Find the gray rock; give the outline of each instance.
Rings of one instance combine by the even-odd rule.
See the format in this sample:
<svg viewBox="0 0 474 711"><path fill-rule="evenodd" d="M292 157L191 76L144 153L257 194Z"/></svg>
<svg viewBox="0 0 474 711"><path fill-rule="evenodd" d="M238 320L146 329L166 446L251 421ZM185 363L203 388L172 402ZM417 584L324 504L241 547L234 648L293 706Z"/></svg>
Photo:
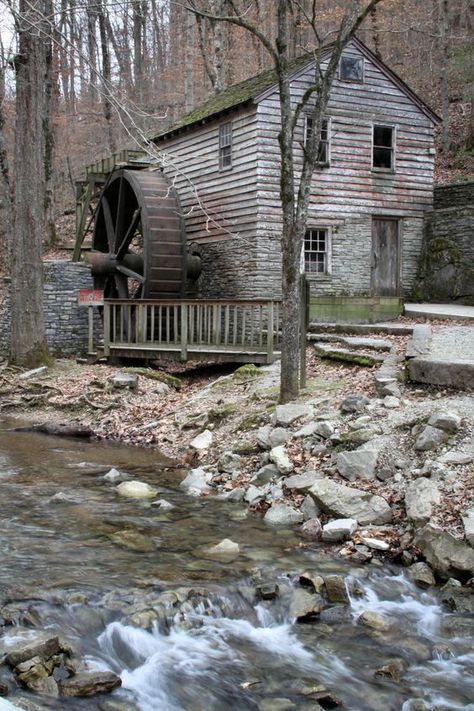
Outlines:
<svg viewBox="0 0 474 711"><path fill-rule="evenodd" d="M223 492L220 496L225 499L229 501L238 503L243 501L246 492L243 487L236 487L236 488Z"/></svg>
<svg viewBox="0 0 474 711"><path fill-rule="evenodd" d="M268 484L272 479L277 478L281 476L280 472L274 464L267 464L262 467L251 477L250 482L257 486Z"/></svg>
<svg viewBox="0 0 474 711"><path fill-rule="evenodd" d="M407 568L407 574L420 588L427 588L433 586L436 584L435 578L431 569L425 562L417 562Z"/></svg>
<svg viewBox="0 0 474 711"><path fill-rule="evenodd" d="M393 517L390 507L383 498L364 491L338 484L328 479L323 479L315 482L309 490L310 494L322 510L337 517L356 519L360 525L389 523Z"/></svg>
<svg viewBox="0 0 474 711"><path fill-rule="evenodd" d="M210 492L211 490L209 483L212 477L212 474L199 467L191 470L186 477L180 484L180 487L184 489L189 494L193 496L200 496L201 494Z"/></svg>
<svg viewBox="0 0 474 711"><path fill-rule="evenodd" d="M363 428L364 428L371 422L372 418L370 415L362 415L350 424L350 429L353 430L357 430Z"/></svg>
<svg viewBox="0 0 474 711"><path fill-rule="evenodd" d="M157 490L145 482L137 481L124 481L116 487L117 493L121 496L134 499L141 499L154 498L157 494Z"/></svg>
<svg viewBox="0 0 474 711"><path fill-rule="evenodd" d="M311 417L313 413L313 408L311 405L295 403L290 403L283 405L278 405L276 408L274 418L274 424L286 427L298 420L305 418Z"/></svg>
<svg viewBox="0 0 474 711"><path fill-rule="evenodd" d="M171 504L171 503L164 499L158 499L158 500L151 502L151 506L158 508L162 511L168 511L173 509L176 508L175 505Z"/></svg>
<svg viewBox="0 0 474 711"><path fill-rule="evenodd" d="M362 395L358 394L349 395L341 402L340 407L341 412L346 413L358 413L363 411L369 402L368 398Z"/></svg>
<svg viewBox="0 0 474 711"><path fill-rule="evenodd" d="M390 622L382 615L374 611L366 610L358 617L357 622L362 625L368 627L377 631L388 631L390 628Z"/></svg>
<svg viewBox="0 0 474 711"><path fill-rule="evenodd" d="M311 518L304 522L301 528L301 533L304 538L308 540L315 541L321 540L322 532L322 526L319 518Z"/></svg>
<svg viewBox="0 0 474 711"><path fill-rule="evenodd" d="M217 467L219 472L233 474L240 470L241 464L241 457L237 454L230 451L225 451L221 456L218 461Z"/></svg>
<svg viewBox="0 0 474 711"><path fill-rule="evenodd" d="M268 524L275 525L291 525L301 523L303 520L303 515L301 512L290 506L285 504L274 504L267 511L264 517L264 521Z"/></svg>
<svg viewBox="0 0 474 711"><path fill-rule="evenodd" d="M319 594L313 593L301 588L296 588L293 592L293 594L290 605L290 616L298 620L302 620L320 614L324 607L324 603L322 598Z"/></svg>
<svg viewBox="0 0 474 711"><path fill-rule="evenodd" d="M357 479L374 480L379 453L379 449L373 449L364 446L353 451L341 452L337 455L336 462L336 466L338 471L342 476L352 482Z"/></svg>
<svg viewBox="0 0 474 711"><path fill-rule="evenodd" d="M450 411L441 411L431 416L428 422L428 425L450 433L455 433L461 425L461 418L457 413Z"/></svg>
<svg viewBox="0 0 474 711"><path fill-rule="evenodd" d="M208 554L212 557L225 562L230 562L234 560L238 557L240 553L240 549L239 544L235 542L230 539L223 539L220 543L208 549Z"/></svg>
<svg viewBox="0 0 474 711"><path fill-rule="evenodd" d="M383 551L389 551L390 547L389 543L380 539L369 537L361 534L361 540L362 544L368 547L369 549Z"/></svg>
<svg viewBox="0 0 474 711"><path fill-rule="evenodd" d="M293 436L295 438L302 438L311 437L315 435L318 427L319 422L309 422L299 429Z"/></svg>
<svg viewBox="0 0 474 711"><path fill-rule="evenodd" d="M153 392L158 395L167 395L171 390L170 386L163 382L158 382L154 387Z"/></svg>
<svg viewBox="0 0 474 711"><path fill-rule="evenodd" d="M384 407L388 409L394 409L400 407L400 402L399 398L392 395L388 395L384 397L383 402Z"/></svg>
<svg viewBox="0 0 474 711"><path fill-rule="evenodd" d="M38 636L36 640L21 641L14 645L13 649L9 648L5 658L6 663L11 667L16 667L20 664L36 657L42 662L46 661L56 654L60 653L62 649L58 635L49 637L43 634Z"/></svg>
<svg viewBox="0 0 474 711"><path fill-rule="evenodd" d="M445 453L437 458L437 461L442 464L460 465L464 465L468 464L474 460L474 453L469 453L459 452L452 450Z"/></svg>
<svg viewBox="0 0 474 711"><path fill-rule="evenodd" d="M273 429L271 425L268 424L261 427L257 430L256 438L258 446L262 449L271 449L269 436Z"/></svg>
<svg viewBox="0 0 474 711"><path fill-rule="evenodd" d="M253 485L250 485L247 490L244 496L244 500L251 506L265 500L267 492L266 488L257 487Z"/></svg>
<svg viewBox="0 0 474 711"><path fill-rule="evenodd" d="M206 429L198 435L191 441L189 446L194 449L198 451L207 450L211 446L213 438L213 434L210 430Z"/></svg>
<svg viewBox="0 0 474 711"><path fill-rule="evenodd" d="M324 525L322 533L322 540L326 542L340 542L345 540L351 536L358 528L358 524L356 520L351 518L345 518L343 519L337 519Z"/></svg>
<svg viewBox="0 0 474 711"><path fill-rule="evenodd" d="M316 481L324 477L323 473L313 470L308 470L302 474L294 475L283 480L282 483L289 489L304 493L310 489Z"/></svg>
<svg viewBox="0 0 474 711"><path fill-rule="evenodd" d="M270 461L274 463L278 470L282 475L288 475L292 471L294 467L287 454L283 446L278 446L271 449L269 457L270 457Z"/></svg>
<svg viewBox="0 0 474 711"><path fill-rule="evenodd" d="M124 481L128 479L129 475L121 472L114 468L113 468L103 476L103 479L112 483L116 483Z"/></svg>
<svg viewBox="0 0 474 711"><path fill-rule="evenodd" d="M466 541L474 548L474 508L471 508L462 514L462 519Z"/></svg>
<svg viewBox="0 0 474 711"><path fill-rule="evenodd" d="M419 548L430 565L435 571L444 575L454 572L467 572L474 576L474 550L466 543L456 538L447 532L443 531L440 527L430 522L420 529L415 537L414 541L415 545Z"/></svg>
<svg viewBox="0 0 474 711"><path fill-rule="evenodd" d="M111 380L112 386L117 389L131 389L135 390L138 386L138 378L137 374L124 372L117 372Z"/></svg>
<svg viewBox="0 0 474 711"><path fill-rule="evenodd" d="M345 604L349 603L349 598L344 577L340 575L328 575L324 579L327 597L329 602Z"/></svg>
<svg viewBox="0 0 474 711"><path fill-rule="evenodd" d="M374 379L376 392L381 397L389 396L393 396L397 398L401 398L401 391L399 386L396 380L396 378L382 375L376 375Z"/></svg>
<svg viewBox="0 0 474 711"><path fill-rule="evenodd" d="M292 435L290 431L284 428L280 427L276 427L270 431L268 439L270 448L274 448L279 446L283 444L290 439Z"/></svg>
<svg viewBox="0 0 474 711"><path fill-rule="evenodd" d="M405 495L405 506L408 519L413 522L416 526L422 526L431 518L434 507L440 503L441 499L440 491L435 483L429 479L424 478L420 478L408 486Z"/></svg>
<svg viewBox="0 0 474 711"><path fill-rule="evenodd" d="M22 373L17 376L19 380L26 380L36 376L41 375L47 372L48 368L47 366L40 366L40 367L27 371L26 371Z"/></svg>
<svg viewBox="0 0 474 711"><path fill-rule="evenodd" d="M367 443L382 432L380 427L370 427L357 429L341 435L341 439L345 444L349 443L359 445Z"/></svg>
<svg viewBox="0 0 474 711"><path fill-rule="evenodd" d="M472 590L468 587L464 587L459 584L455 585L459 582L454 580L450 580L442 588L440 597L443 602L450 610L459 614L473 616L474 614L474 595Z"/></svg>
<svg viewBox="0 0 474 711"><path fill-rule="evenodd" d="M321 438L326 439L330 438L335 432L335 427L333 423L329 421L323 420L315 423L315 434L319 435Z"/></svg>
<svg viewBox="0 0 474 711"><path fill-rule="evenodd" d="M123 529L108 535L108 538L116 545L123 548L137 552L150 552L155 550L155 545L150 537L129 529Z"/></svg>
<svg viewBox="0 0 474 711"><path fill-rule="evenodd" d="M413 447L417 451L428 451L436 448L447 441L449 438L449 434L445 431L434 427L430 425L427 425L418 436Z"/></svg>
<svg viewBox="0 0 474 711"><path fill-rule="evenodd" d="M71 697L89 697L101 693L106 693L110 692L121 685L121 680L119 676L110 671L100 672L95 670L90 672L81 672L59 683L60 692L62 696Z"/></svg>
<svg viewBox="0 0 474 711"><path fill-rule="evenodd" d="M300 509L303 515L305 521L314 518L318 518L320 514L320 510L319 508L311 497L312 496L306 495L301 505Z"/></svg>

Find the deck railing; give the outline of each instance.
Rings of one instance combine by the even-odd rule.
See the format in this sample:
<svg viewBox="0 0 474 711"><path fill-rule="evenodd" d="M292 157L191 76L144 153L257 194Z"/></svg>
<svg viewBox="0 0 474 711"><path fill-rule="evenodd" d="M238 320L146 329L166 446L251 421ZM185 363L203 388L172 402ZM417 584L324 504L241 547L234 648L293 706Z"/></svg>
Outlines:
<svg viewBox="0 0 474 711"><path fill-rule="evenodd" d="M104 354L108 356L113 348L171 352L178 353L181 360L185 360L197 353L220 353L229 355L233 353L266 354L266 362L272 362L275 351L279 350L280 328L280 305L278 301L250 300L181 300L177 301L159 300L106 300L104 306Z"/></svg>

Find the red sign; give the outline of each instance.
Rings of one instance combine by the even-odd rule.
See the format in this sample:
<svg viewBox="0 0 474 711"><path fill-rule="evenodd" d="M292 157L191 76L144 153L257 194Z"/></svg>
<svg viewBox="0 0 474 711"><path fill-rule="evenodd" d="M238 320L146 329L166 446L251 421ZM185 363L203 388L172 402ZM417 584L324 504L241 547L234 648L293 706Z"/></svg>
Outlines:
<svg viewBox="0 0 474 711"><path fill-rule="evenodd" d="M83 306L102 306L104 303L104 295L102 290L86 289L81 289L78 294L78 305Z"/></svg>

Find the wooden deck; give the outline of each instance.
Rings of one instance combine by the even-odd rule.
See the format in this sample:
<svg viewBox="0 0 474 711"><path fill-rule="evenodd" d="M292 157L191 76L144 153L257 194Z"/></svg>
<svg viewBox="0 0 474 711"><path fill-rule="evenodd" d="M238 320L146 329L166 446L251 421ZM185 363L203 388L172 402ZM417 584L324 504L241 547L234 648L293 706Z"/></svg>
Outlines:
<svg viewBox="0 0 474 711"><path fill-rule="evenodd" d="M278 301L251 300L181 300L177 301L159 300L106 300L104 306L104 356L110 356L187 361L192 360L250 363L270 363L279 355L280 339L280 305Z"/></svg>

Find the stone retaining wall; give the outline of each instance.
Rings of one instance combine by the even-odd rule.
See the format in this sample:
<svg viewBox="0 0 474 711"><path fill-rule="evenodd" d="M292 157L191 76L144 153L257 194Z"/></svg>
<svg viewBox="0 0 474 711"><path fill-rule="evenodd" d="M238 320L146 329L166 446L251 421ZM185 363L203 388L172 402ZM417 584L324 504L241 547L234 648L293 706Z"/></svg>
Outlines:
<svg viewBox="0 0 474 711"><path fill-rule="evenodd" d="M46 337L50 351L55 356L79 355L87 352L88 342L88 307L78 307L77 300L79 289L93 289L93 284L90 270L85 264L66 261L52 261L43 263L44 271L44 313ZM0 307L0 353L7 354L9 350L10 314L10 301L7 284L4 301ZM94 336L96 344L102 333L102 327L97 310L95 310Z"/></svg>
<svg viewBox="0 0 474 711"><path fill-rule="evenodd" d="M426 215L424 240L418 273L416 296L418 300L435 302L454 301L465 304L474 304L474 181L460 184L436 187L434 193L434 210Z"/></svg>

